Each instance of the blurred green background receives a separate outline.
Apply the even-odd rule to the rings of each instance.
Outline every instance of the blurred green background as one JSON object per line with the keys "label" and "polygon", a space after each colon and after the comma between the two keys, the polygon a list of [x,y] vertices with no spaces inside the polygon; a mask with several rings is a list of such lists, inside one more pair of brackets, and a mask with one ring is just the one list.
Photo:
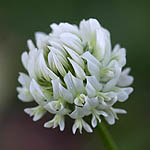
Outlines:
{"label": "blurred green background", "polygon": [[150,4],[148,0],[113,0],[115,1],[107,0],[103,1],[99,0],[47,0],[43,1],[39,0],[21,1],[1,0],[0,3],[0,150],[28,150],[32,149],[41,150],[41,149],[48,150],[70,149],[87,150],[103,150],[103,144],[100,143],[96,131],[92,134],[86,134],[73,136],[70,131],[69,124],[65,132],[61,133],[56,129],[45,129],[42,127],[44,120],[34,123],[31,118],[24,114],[23,110],[27,105],[21,102],[17,98],[17,94],[16,90],[18,73],[20,71],[24,71],[20,58],[22,52],[27,49],[26,42],[29,38],[33,39],[36,31],[50,32],[49,26],[51,23],[68,22],[74,24],[79,24],[80,20],[91,18],[89,17],[97,18],[103,26],[111,32],[112,45],[119,43],[127,49],[127,66],[132,68],[131,74],[134,76],[134,92],[126,102],[118,105],[128,111],[128,114],[120,116],[120,120],[116,122],[116,124],[108,127],[116,142],[118,144],[119,150],[146,150],[150,149],[150,107],[150,78],[150,48],[148,35],[150,35],[150,14]]}

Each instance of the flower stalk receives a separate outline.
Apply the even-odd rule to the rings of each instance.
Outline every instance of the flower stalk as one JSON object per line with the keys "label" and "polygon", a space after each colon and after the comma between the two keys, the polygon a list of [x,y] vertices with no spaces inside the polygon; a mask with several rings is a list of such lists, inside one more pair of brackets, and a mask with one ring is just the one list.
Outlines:
{"label": "flower stalk", "polygon": [[97,126],[97,130],[99,135],[100,135],[102,140],[103,140],[105,148],[108,150],[118,150],[117,146],[114,141],[112,137],[107,129],[103,123],[99,123]]}

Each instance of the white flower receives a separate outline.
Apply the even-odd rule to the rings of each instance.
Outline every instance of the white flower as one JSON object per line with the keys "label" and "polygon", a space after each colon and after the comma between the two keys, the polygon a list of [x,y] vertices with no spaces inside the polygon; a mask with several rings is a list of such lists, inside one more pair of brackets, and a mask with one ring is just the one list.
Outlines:
{"label": "white flower", "polygon": [[102,90],[102,84],[98,82],[98,81],[95,76],[88,76],[86,77],[87,81],[86,88],[87,94],[89,97],[93,97],[97,96],[97,93]]}
{"label": "white flower", "polygon": [[25,112],[31,116],[35,116],[33,118],[33,121],[36,121],[43,117],[46,112],[46,111],[42,106],[38,106],[36,107],[28,108],[24,109]]}
{"label": "white flower", "polygon": [[[91,123],[93,127],[96,127],[97,125],[97,121],[98,119],[99,123],[101,122],[100,115],[104,115],[102,116],[107,117],[108,115],[106,112],[101,109],[99,109],[100,104],[100,100],[99,102],[98,97],[94,98],[88,99],[87,100],[85,104],[84,107],[87,111],[88,109],[91,115],[92,113],[92,116]],[[85,115],[90,115],[88,113]]]}
{"label": "white flower", "polygon": [[123,70],[121,74],[117,84],[119,84],[117,85],[122,87],[131,85],[133,81],[133,77],[129,75],[128,75],[130,71],[130,68],[125,68],[127,69]]}
{"label": "white flower", "polygon": [[65,116],[68,116],[75,120],[72,129],[72,130],[75,135],[77,128],[82,134],[82,127],[88,132],[92,132],[90,125],[85,121],[88,116],[91,120],[91,124],[94,129],[97,125],[97,123],[101,123],[103,117],[110,124],[114,124],[116,119],[118,119],[117,113],[123,114],[127,111],[118,108],[114,108],[114,104],[118,102],[123,102],[128,99],[134,88],[129,87],[133,81],[133,77],[129,75],[130,69],[128,68],[123,68],[126,63],[126,50],[118,45],[118,44],[112,49],[109,31],[103,28],[96,19],[91,19],[87,20],[82,20],[78,26],[67,23],[54,24],[50,25],[53,31],[49,34],[47,34],[40,32],[35,33],[35,46],[31,40],[26,41],[30,52],[23,52],[22,57],[22,62],[28,74],[20,73],[18,80],[22,87],[17,88],[19,99],[25,102],[35,101],[39,106],[31,108],[26,108],[25,112],[33,117],[34,122],[39,119],[47,112],[54,115],[53,119],[43,125],[48,128],[59,126],[61,131],[63,131],[65,127]]}
{"label": "white flower", "polygon": [[105,29],[102,27],[101,26],[97,20],[95,19],[90,19],[87,21],[85,20],[81,21],[80,26],[80,30],[82,39],[84,43],[88,45],[89,51],[93,53],[94,56],[100,60],[104,59],[106,52],[108,56],[108,51],[112,50],[111,49],[110,38],[109,32]]}
{"label": "white flower", "polygon": [[20,73],[19,77],[18,78],[19,83],[23,86],[21,87],[17,87],[17,91],[19,92],[18,97],[19,99],[25,102],[29,102],[33,101],[33,98],[31,94],[29,89],[30,87],[31,78],[27,75],[23,73]]}
{"label": "white flower", "polygon": [[55,128],[59,125],[61,131],[63,131],[65,126],[64,120],[64,116],[60,115],[55,115],[55,117],[51,120],[45,123],[44,126],[44,127],[48,128],[52,127]]}
{"label": "white flower", "polygon": [[81,94],[74,99],[74,103],[78,106],[84,106],[84,104],[86,101],[88,97],[83,94]]}
{"label": "white flower", "polygon": [[79,128],[81,134],[82,132],[82,128],[83,128],[88,132],[93,132],[91,128],[82,118],[87,114],[89,114],[89,111],[87,109],[78,107],[77,105],[75,108],[75,109],[70,115],[71,118],[75,119],[75,122],[72,128],[73,133],[75,134],[76,130]]}
{"label": "white flower", "polygon": [[82,128],[84,128],[87,132],[91,133],[89,132],[93,132],[92,128],[88,125],[90,124],[88,124],[81,118],[77,118],[75,121],[75,122],[72,128],[72,132],[75,134],[77,129],[79,128],[80,133],[82,133]]}

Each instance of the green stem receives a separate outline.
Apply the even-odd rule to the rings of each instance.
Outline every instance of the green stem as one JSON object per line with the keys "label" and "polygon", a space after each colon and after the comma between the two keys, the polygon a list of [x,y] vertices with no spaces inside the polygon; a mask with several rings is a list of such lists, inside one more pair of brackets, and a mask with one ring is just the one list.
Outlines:
{"label": "green stem", "polygon": [[112,138],[107,129],[104,125],[105,124],[99,123],[97,127],[98,132],[100,136],[101,136],[103,141],[104,141],[104,144],[107,149],[108,150],[117,150],[117,147]]}

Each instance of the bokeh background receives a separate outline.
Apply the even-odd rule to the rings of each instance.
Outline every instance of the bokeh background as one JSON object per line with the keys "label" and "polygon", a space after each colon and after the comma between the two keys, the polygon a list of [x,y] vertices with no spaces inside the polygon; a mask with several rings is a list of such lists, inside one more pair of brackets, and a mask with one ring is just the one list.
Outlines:
{"label": "bokeh background", "polygon": [[107,0],[103,1],[99,0],[37,0],[21,0],[17,1],[5,0],[6,1],[1,0],[0,3],[0,150],[34,150],[32,149],[40,150],[70,150],[68,149],[77,150],[103,150],[103,146],[95,129],[93,134],[86,134],[85,132],[81,135],[72,135],[70,125],[68,124],[65,131],[61,133],[56,129],[44,129],[42,125],[49,117],[48,115],[43,119],[35,123],[23,111],[24,108],[30,105],[20,102],[17,98],[16,86],[18,86],[17,79],[19,71],[24,71],[20,58],[22,51],[27,50],[26,43],[28,38],[34,39],[34,32],[39,31],[50,32],[49,24],[53,23],[66,22],[74,24],[79,24],[80,20],[87,19],[91,17],[96,18],[101,22],[101,24],[111,32],[112,45],[119,43],[127,49],[127,66],[130,66],[132,69],[131,73],[134,77],[134,92],[126,102],[118,105],[128,111],[128,115],[121,115],[119,121],[117,121],[115,125],[108,127],[116,142],[118,144],[119,150],[146,150],[150,149],[150,86],[150,42],[148,36],[150,33],[150,4],[148,0]]}

